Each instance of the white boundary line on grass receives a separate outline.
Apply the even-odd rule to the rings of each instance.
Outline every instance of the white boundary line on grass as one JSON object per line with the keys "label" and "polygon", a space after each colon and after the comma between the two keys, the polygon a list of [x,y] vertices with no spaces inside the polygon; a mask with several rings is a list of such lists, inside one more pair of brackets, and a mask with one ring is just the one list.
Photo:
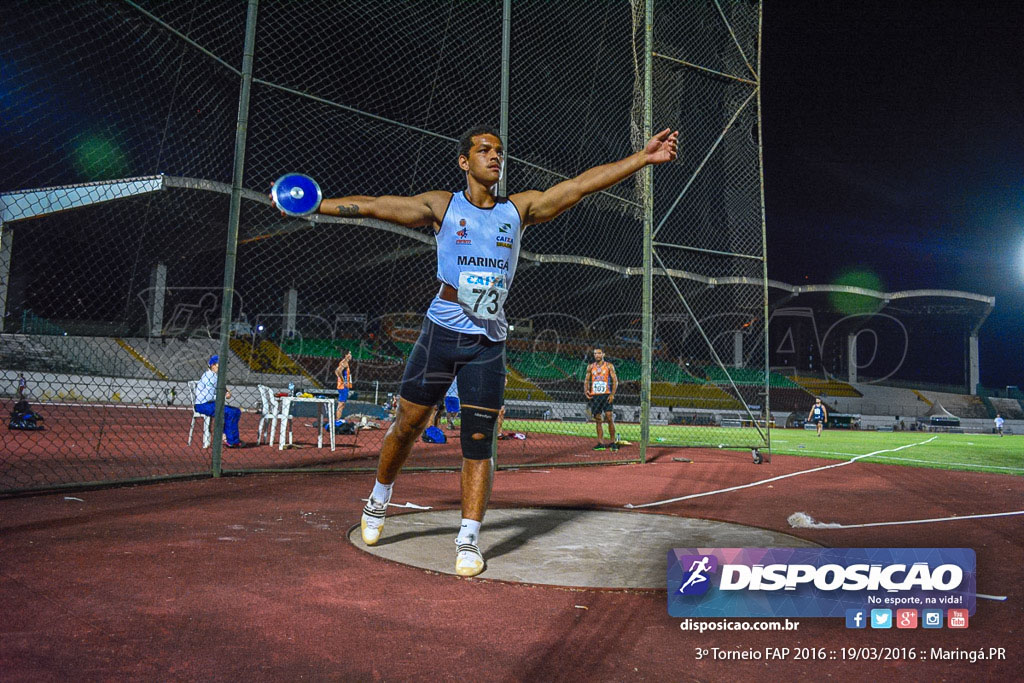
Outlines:
{"label": "white boundary line on grass", "polygon": [[[972,463],[958,463],[896,457],[892,456],[876,455],[877,459],[891,460],[922,463],[943,466],[947,465],[952,466],[960,466],[973,468],[992,469],[1015,471],[1024,471],[1023,467],[994,466]],[[841,452],[810,450],[802,450],[803,453],[843,456],[856,456],[859,454]]]}
{"label": "white boundary line on grass", "polygon": [[904,458],[889,456],[875,456],[880,459],[913,462],[945,466],[959,466],[984,469],[991,469],[1015,471],[1024,471],[1024,468],[1019,467],[993,466],[980,464],[968,463],[940,462],[927,460]]}
{"label": "white boundary line on grass", "polygon": [[845,466],[867,457],[875,456],[881,453],[894,452],[912,447],[927,444],[939,437],[936,435],[924,441],[905,445],[891,449],[886,449],[854,457],[844,462],[824,466],[778,476],[742,485],[705,492],[692,494],[675,498],[635,505],[630,502],[623,507],[629,509],[635,509],[658,506],[691,499],[739,490],[749,488],[792,477]]}

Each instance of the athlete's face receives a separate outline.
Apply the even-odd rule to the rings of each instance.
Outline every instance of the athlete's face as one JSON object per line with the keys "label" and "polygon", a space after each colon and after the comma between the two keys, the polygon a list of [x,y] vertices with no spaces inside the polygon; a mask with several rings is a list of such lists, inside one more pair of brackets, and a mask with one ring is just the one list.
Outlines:
{"label": "athlete's face", "polygon": [[490,134],[483,134],[472,137],[473,143],[468,156],[459,156],[459,167],[483,184],[489,186],[497,182],[501,173],[503,161],[503,149],[500,139]]}
{"label": "athlete's face", "polygon": [[604,355],[603,350],[597,348],[594,352],[594,357],[596,362],[601,363],[604,359]]}

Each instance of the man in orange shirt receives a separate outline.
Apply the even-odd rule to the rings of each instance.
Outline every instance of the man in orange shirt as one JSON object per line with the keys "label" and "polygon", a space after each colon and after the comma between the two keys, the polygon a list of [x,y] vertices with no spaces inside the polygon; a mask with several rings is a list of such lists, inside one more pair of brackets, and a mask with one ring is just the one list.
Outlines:
{"label": "man in orange shirt", "polygon": [[[614,451],[618,451],[619,447],[615,436],[614,415],[612,407],[618,383],[614,365],[604,360],[604,351],[600,348],[595,348],[593,352],[595,361],[588,366],[584,382],[584,392],[589,404],[589,408],[595,420],[598,442],[593,450],[597,451],[604,450],[609,447]],[[602,443],[603,435],[602,420],[608,421],[610,444]]]}
{"label": "man in orange shirt", "polygon": [[352,387],[351,362],[352,355],[349,350],[342,358],[336,368],[335,373],[337,380],[338,399],[335,420],[336,427],[341,425],[344,407]]}

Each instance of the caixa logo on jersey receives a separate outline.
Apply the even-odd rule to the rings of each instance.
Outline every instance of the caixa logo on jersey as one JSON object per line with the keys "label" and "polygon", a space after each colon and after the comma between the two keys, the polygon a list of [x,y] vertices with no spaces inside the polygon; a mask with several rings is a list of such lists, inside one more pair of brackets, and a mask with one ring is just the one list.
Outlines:
{"label": "caixa logo on jersey", "polygon": [[971,549],[955,548],[684,548],[669,550],[667,574],[668,610],[672,617],[804,617],[843,616],[847,608],[965,608],[974,615],[976,592],[975,552]]}
{"label": "caixa logo on jersey", "polygon": [[505,276],[502,274],[468,274],[465,279],[467,284],[488,287],[505,287]]}

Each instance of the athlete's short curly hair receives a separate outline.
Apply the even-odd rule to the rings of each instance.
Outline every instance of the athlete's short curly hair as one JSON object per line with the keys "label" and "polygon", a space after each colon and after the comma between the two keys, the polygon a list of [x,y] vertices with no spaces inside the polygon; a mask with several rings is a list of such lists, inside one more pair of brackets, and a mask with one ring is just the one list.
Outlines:
{"label": "athlete's short curly hair", "polygon": [[499,133],[494,127],[481,125],[473,127],[463,133],[459,140],[458,147],[458,152],[459,156],[464,156],[468,157],[473,143],[473,138],[479,135],[489,134],[501,139]]}

